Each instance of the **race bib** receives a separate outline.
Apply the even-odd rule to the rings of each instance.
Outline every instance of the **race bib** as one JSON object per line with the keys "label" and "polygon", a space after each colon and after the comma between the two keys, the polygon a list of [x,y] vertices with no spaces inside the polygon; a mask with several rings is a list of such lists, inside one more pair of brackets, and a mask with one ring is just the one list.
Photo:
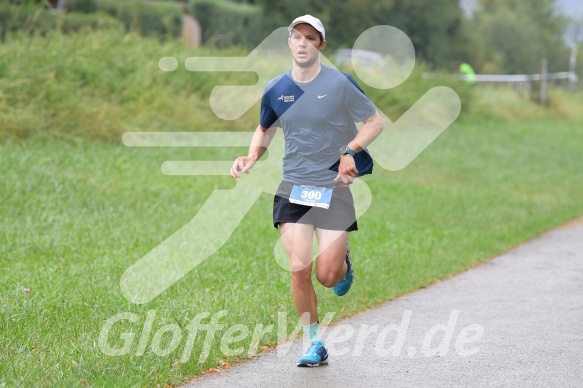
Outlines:
{"label": "race bib", "polygon": [[309,206],[319,207],[325,209],[329,208],[333,191],[333,188],[329,188],[305,185],[295,185],[294,183],[290,196],[289,201],[293,203]]}

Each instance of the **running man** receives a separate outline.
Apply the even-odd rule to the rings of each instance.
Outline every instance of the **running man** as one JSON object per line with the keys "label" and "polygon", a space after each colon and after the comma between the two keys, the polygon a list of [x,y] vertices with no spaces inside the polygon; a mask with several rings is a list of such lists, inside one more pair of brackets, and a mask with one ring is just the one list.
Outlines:
{"label": "running man", "polygon": [[[320,52],[326,47],[325,30],[320,20],[310,15],[305,15],[295,19],[290,25],[288,43],[293,59],[292,69],[271,80],[267,85],[262,99],[260,123],[254,134],[248,155],[237,158],[230,171],[234,178],[240,178],[240,172],[247,173],[265,152],[279,126],[284,130],[285,152],[283,163],[283,179],[274,198],[273,225],[280,230],[282,242],[290,261],[292,298],[311,345],[306,354],[297,360],[297,366],[317,366],[326,361],[328,354],[318,329],[317,299],[312,280],[312,246],[314,233],[317,240],[316,278],[324,287],[333,288],[337,295],[344,296],[351,288],[354,277],[348,243],[349,233],[358,229],[352,195],[349,186],[356,177],[372,172],[372,160],[365,148],[384,130],[382,120],[373,105],[351,76],[320,64]],[[358,132],[356,121],[365,123]]]}

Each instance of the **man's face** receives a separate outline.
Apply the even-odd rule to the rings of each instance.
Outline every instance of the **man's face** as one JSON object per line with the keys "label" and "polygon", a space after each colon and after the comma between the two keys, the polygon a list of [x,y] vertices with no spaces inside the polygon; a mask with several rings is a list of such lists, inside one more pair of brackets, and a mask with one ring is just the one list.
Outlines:
{"label": "man's face", "polygon": [[288,40],[288,43],[291,50],[294,61],[299,67],[309,67],[317,61],[319,53],[325,46],[326,42],[321,40],[320,35],[315,28],[308,24],[299,24],[294,27]]}

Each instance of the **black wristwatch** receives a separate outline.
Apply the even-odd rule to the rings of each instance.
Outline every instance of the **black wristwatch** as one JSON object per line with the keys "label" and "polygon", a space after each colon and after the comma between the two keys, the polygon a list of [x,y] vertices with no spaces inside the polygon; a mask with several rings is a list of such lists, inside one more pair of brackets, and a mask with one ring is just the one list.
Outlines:
{"label": "black wristwatch", "polygon": [[340,155],[342,156],[346,154],[348,154],[354,157],[356,154],[356,152],[348,147],[348,145],[345,145],[340,148]]}

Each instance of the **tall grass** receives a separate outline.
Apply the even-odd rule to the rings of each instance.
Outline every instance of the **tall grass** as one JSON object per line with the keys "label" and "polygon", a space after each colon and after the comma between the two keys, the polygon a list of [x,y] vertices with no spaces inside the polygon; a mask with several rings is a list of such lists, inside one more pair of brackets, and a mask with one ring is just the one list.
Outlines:
{"label": "tall grass", "polygon": [[[203,129],[251,130],[257,123],[258,104],[240,120],[234,121],[215,120],[208,103],[208,96],[214,86],[228,84],[252,84],[258,81],[253,73],[212,72],[208,73],[189,72],[183,66],[186,59],[192,56],[244,56],[249,53],[241,48],[222,50],[207,48],[194,49],[178,41],[161,42],[154,38],[145,38],[136,34],[126,34],[122,28],[96,31],[86,30],[69,36],[55,31],[47,36],[30,36],[24,33],[10,35],[0,47],[0,120],[2,124],[0,139],[9,137],[50,136],[76,138],[96,138],[117,142],[122,134],[128,131],[194,131]],[[542,109],[517,92],[498,91],[482,93],[483,88],[450,81],[446,85],[455,89],[462,99],[464,110],[504,119],[515,118],[569,116],[580,109],[565,109],[565,105],[580,101],[560,94],[550,95],[551,109]],[[432,87],[444,84],[444,80],[423,80],[421,74],[424,70],[423,64],[418,64],[413,74],[400,86],[387,90],[379,90],[360,82],[368,95],[394,121]],[[164,73],[157,65],[161,57],[176,57],[179,62],[178,70]],[[324,52],[331,58],[333,53]]]}
{"label": "tall grass", "polygon": [[[69,35],[54,32],[46,37],[15,35],[0,46],[0,115],[3,136],[11,135],[23,138],[33,135],[44,136],[98,138],[117,141],[124,132],[131,130],[194,130],[209,125],[208,116],[212,115],[205,98],[215,84],[222,82],[230,83],[248,80],[249,74],[222,74],[211,76],[189,72],[182,67],[173,73],[163,73],[157,65],[161,57],[174,56],[182,63],[190,56],[231,55],[246,55],[242,50],[234,49],[219,52],[211,49],[192,49],[179,42],[161,43],[153,38],[144,38],[136,34],[126,34],[121,30],[102,31],[90,31]],[[219,127],[233,129],[236,124],[229,122],[220,122]],[[246,129],[253,126],[248,120]]]}

